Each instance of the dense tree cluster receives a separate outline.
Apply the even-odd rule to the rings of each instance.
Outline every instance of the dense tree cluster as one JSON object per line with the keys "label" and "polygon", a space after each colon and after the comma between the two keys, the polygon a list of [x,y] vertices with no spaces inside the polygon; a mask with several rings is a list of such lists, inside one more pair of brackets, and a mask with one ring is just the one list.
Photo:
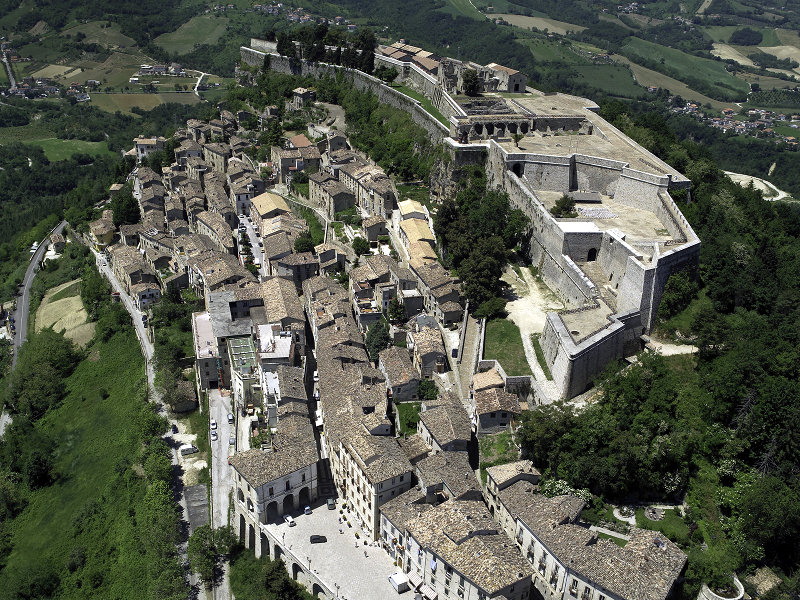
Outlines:
{"label": "dense tree cluster", "polygon": [[445,249],[447,261],[456,269],[464,284],[464,292],[474,308],[501,295],[501,284],[500,277],[503,268],[508,261],[508,253],[518,245],[528,224],[528,218],[519,209],[511,209],[508,197],[503,191],[487,190],[485,172],[477,167],[468,172],[460,189],[454,199],[447,199],[440,205],[434,218],[434,224],[437,236]]}

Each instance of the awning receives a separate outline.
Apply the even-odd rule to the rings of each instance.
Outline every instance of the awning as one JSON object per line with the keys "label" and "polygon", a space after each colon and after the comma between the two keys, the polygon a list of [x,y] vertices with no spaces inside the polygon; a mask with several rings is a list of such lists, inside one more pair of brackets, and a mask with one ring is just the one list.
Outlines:
{"label": "awning", "polygon": [[420,591],[426,600],[437,600],[438,596],[436,592],[431,588],[427,585],[423,585]]}
{"label": "awning", "polygon": [[414,571],[410,571],[408,574],[408,578],[411,585],[413,589],[417,590],[423,583],[422,578]]}

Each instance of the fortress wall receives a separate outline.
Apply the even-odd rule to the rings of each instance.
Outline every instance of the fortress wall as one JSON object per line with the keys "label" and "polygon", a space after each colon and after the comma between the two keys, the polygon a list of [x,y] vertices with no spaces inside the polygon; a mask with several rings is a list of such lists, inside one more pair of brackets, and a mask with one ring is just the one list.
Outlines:
{"label": "fortress wall", "polygon": [[603,271],[609,278],[608,282],[603,282],[617,289],[621,283],[626,273],[629,257],[634,256],[641,259],[641,255],[634,249],[618,237],[608,232],[604,232],[601,248],[598,254],[598,260]]}
{"label": "fortress wall", "polygon": [[628,168],[624,168],[617,184],[614,199],[626,205],[656,213],[660,204],[659,194],[667,189],[669,182],[669,178],[665,176],[658,176]]}
{"label": "fortress wall", "polygon": [[626,163],[577,154],[574,157],[574,176],[571,185],[571,189],[576,190],[596,191],[609,196],[614,196],[620,176]]}
{"label": "fortress wall", "polygon": [[699,268],[700,241],[696,239],[682,246],[670,250],[659,256],[656,267],[653,271],[649,287],[643,295],[641,308],[642,320],[646,330],[649,331],[655,323],[657,310],[668,278],[670,274],[684,269],[688,271],[694,276]]}
{"label": "fortress wall", "polygon": [[526,156],[523,166],[523,174],[534,188],[551,191],[564,192],[570,190],[571,174],[571,157],[564,157],[537,155]]}
{"label": "fortress wall", "polygon": [[408,112],[415,123],[425,129],[434,143],[440,143],[448,134],[448,128],[441,123],[423,108],[419,102],[386,85],[380,80],[361,71],[324,63],[312,63],[302,60],[294,60],[274,54],[268,54],[248,48],[241,47],[241,54],[243,61],[252,66],[263,67],[265,57],[269,55],[269,68],[274,71],[293,75],[321,77],[328,76],[334,77],[340,72],[351,80],[354,86],[361,91],[368,91],[376,95],[380,102]]}
{"label": "fortress wall", "polygon": [[255,38],[250,38],[250,48],[261,51],[267,53],[277,52],[277,42],[270,42],[266,40]]}

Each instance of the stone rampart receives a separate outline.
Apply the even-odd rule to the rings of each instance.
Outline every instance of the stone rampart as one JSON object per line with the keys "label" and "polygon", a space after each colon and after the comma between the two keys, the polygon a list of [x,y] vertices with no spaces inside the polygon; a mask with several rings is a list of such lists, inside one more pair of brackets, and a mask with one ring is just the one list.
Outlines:
{"label": "stone rampart", "polygon": [[376,95],[380,102],[408,112],[415,123],[427,131],[434,143],[439,143],[448,135],[449,129],[423,108],[421,103],[386,85],[382,81],[359,70],[323,63],[312,63],[304,60],[292,59],[275,54],[269,54],[249,48],[241,47],[242,60],[252,66],[263,67],[267,56],[270,69],[282,73],[300,76],[313,76],[318,78],[328,76],[333,77],[341,73],[351,81],[355,87],[361,91],[368,91]]}

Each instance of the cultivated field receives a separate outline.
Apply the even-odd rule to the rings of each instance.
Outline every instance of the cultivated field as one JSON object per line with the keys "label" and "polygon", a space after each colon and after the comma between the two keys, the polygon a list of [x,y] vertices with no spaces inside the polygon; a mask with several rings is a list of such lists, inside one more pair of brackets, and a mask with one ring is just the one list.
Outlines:
{"label": "cultivated field", "polygon": [[500,13],[486,15],[493,19],[500,18],[515,26],[525,29],[536,28],[534,29],[545,30],[562,35],[564,35],[569,31],[578,32],[583,31],[586,27],[556,20],[545,17],[531,17],[520,15]]}
{"label": "cultivated field", "polygon": [[164,103],[196,104],[201,100],[192,92],[166,92],[157,94],[141,93],[137,94],[129,93],[102,94],[96,93],[91,95],[93,105],[105,111],[112,112],[119,111],[130,114],[133,107],[149,110]]}
{"label": "cultivated field", "polygon": [[68,140],[56,138],[54,132],[37,124],[33,123],[25,126],[15,127],[0,127],[0,143],[14,141],[42,147],[49,161],[57,161],[69,158],[76,153],[81,153],[96,156],[110,153],[106,141],[94,142],[75,139]]}
{"label": "cultivated field", "polygon": [[65,336],[80,346],[85,346],[94,336],[95,323],[87,323],[87,313],[81,301],[79,294],[80,280],[74,280],[52,289],[47,292],[36,313],[35,320],[35,328],[37,332],[43,329],[51,327],[56,331],[64,331]]}
{"label": "cultivated field", "polygon": [[641,85],[646,87],[653,86],[669,90],[671,93],[679,95],[685,99],[690,100],[704,104],[709,104],[714,108],[718,109],[727,108],[735,108],[734,103],[725,103],[712,99],[689,88],[686,84],[668,76],[658,72],[641,66],[621,56],[617,55],[614,58],[616,62],[629,65],[637,82]]}
{"label": "cultivated field", "polygon": [[[742,27],[738,26],[707,26],[702,28],[711,38],[714,42],[727,43],[732,33]],[[763,37],[762,43],[759,46],[776,46],[782,43],[779,38],[779,33],[773,28],[758,28],[754,28],[761,33]]]}
{"label": "cultivated field", "polygon": [[[765,53],[771,54],[780,59],[789,59],[800,63],[800,48],[789,45],[777,45],[779,46],[765,47],[758,47]],[[800,72],[797,68],[796,71]]]}
{"label": "cultivated field", "polygon": [[723,43],[717,42],[713,44],[712,54],[724,60],[733,60],[739,64],[747,66],[754,66],[753,60],[743,54],[733,46]]}
{"label": "cultivated field", "polygon": [[668,65],[673,70],[712,85],[722,92],[729,94],[734,91],[742,95],[742,101],[749,90],[747,83],[726,71],[724,63],[691,55],[686,53],[637,38],[631,38],[625,43],[624,50],[648,60]]}
{"label": "cultivated field", "polygon": [[68,65],[47,65],[47,66],[33,73],[32,76],[38,78],[40,77],[45,78],[57,78],[75,69],[75,67]]}
{"label": "cultivated field", "polygon": [[614,64],[591,64],[573,67],[578,74],[578,78],[595,87],[611,95],[634,98],[646,91],[637,84],[629,70],[623,66]]}
{"label": "cultivated field", "polygon": [[529,47],[534,57],[537,61],[548,62],[561,62],[569,64],[588,64],[588,61],[573,51],[569,49],[569,47],[547,39],[526,39],[518,41],[522,44]]}
{"label": "cultivated field", "polygon": [[94,21],[92,22],[80,24],[62,31],[60,35],[70,37],[75,37],[78,33],[82,33],[86,36],[82,43],[96,43],[107,48],[128,48],[136,46],[135,40],[121,33],[118,24],[101,21]]}
{"label": "cultivated field", "polygon": [[204,15],[194,17],[182,25],[174,32],[162,34],[155,39],[156,44],[171,53],[184,54],[192,51],[196,45],[207,44],[215,44],[225,32],[229,19],[224,17]]}

